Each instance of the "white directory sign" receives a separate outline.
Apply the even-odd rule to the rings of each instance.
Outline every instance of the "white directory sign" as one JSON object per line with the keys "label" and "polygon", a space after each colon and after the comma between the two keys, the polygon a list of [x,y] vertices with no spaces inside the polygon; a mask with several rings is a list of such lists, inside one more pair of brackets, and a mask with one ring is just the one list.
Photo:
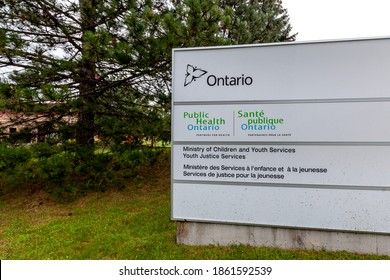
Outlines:
{"label": "white directory sign", "polygon": [[172,218],[176,220],[199,221],[333,230],[390,233],[390,171],[390,64],[390,38],[300,43],[289,43],[184,49],[174,49],[173,54],[172,149]]}

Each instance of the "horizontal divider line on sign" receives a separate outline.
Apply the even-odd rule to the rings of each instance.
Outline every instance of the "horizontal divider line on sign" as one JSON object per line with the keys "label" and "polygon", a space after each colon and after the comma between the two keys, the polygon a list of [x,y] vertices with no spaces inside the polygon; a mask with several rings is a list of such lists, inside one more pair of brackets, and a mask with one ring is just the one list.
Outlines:
{"label": "horizontal divider line on sign", "polygon": [[306,142],[302,141],[300,142],[296,141],[288,142],[285,141],[281,142],[272,142],[246,141],[248,142],[240,141],[214,141],[216,142],[210,141],[199,142],[193,141],[173,141],[171,145],[243,145],[261,145],[274,146],[278,145],[293,146],[390,146],[390,142],[346,142],[348,141],[342,142],[338,141],[332,142]]}
{"label": "horizontal divider line on sign", "polygon": [[280,100],[240,100],[234,101],[236,100],[222,101],[174,101],[172,105],[181,105],[185,106],[196,105],[227,105],[250,104],[294,104],[317,103],[350,103],[361,102],[365,103],[370,102],[390,102],[390,97],[379,97],[375,98],[351,98],[329,99],[302,99]]}
{"label": "horizontal divider line on sign", "polygon": [[366,186],[344,185],[329,185],[307,184],[299,184],[277,183],[271,183],[245,182],[223,181],[217,181],[185,180],[178,180],[172,179],[172,185],[176,183],[177,184],[190,184],[213,185],[217,185],[238,186],[236,185],[242,186],[265,187],[271,187],[294,188],[303,188],[326,189],[339,189],[360,190],[383,191],[390,191],[390,186]]}

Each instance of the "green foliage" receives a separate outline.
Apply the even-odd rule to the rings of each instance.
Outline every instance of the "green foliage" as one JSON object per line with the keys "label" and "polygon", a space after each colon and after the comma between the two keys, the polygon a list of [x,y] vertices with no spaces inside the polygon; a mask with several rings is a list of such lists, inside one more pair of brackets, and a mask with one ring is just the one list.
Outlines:
{"label": "green foliage", "polygon": [[292,28],[289,22],[287,10],[282,7],[282,1],[278,0],[249,1],[241,0],[221,0],[219,5],[223,10],[222,31],[225,38],[228,38],[230,44],[244,44],[259,43],[276,42],[291,41],[295,39],[295,35],[290,34]]}
{"label": "green foliage", "polygon": [[31,157],[31,150],[25,147],[15,148],[8,148],[6,145],[2,144],[4,145],[0,145],[0,171],[7,171],[7,170],[11,171],[17,167],[17,166],[25,164]]}
{"label": "green foliage", "polygon": [[153,149],[146,147],[135,147],[119,145],[115,153],[111,152],[92,152],[86,148],[80,148],[79,146],[72,144],[53,146],[47,143],[41,143],[27,147],[8,147],[4,145],[0,145],[0,194],[28,188],[31,191],[43,190],[62,200],[72,200],[82,195],[88,191],[105,191],[111,187],[123,188],[125,180],[137,178],[140,168],[148,164],[152,164],[161,152],[159,149]]}
{"label": "green foliage", "polygon": [[20,113],[19,117],[12,120],[16,124],[30,127],[30,133],[44,137],[56,133],[58,142],[65,142],[73,138],[80,146],[93,145],[95,136],[103,137],[103,141],[116,143],[130,139],[168,140],[170,127],[169,120],[170,111],[171,48],[284,41],[294,40],[295,36],[290,34],[291,29],[287,12],[283,7],[280,0],[261,0],[257,1],[231,0],[180,0],[168,1],[120,0],[41,1],[3,0],[0,9],[0,67],[11,73],[0,79],[0,111]]}

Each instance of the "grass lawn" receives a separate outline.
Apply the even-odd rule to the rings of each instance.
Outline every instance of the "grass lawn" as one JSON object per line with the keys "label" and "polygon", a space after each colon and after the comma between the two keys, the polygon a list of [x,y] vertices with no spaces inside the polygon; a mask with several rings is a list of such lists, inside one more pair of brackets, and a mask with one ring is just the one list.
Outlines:
{"label": "grass lawn", "polygon": [[287,260],[294,259],[390,259],[390,257],[367,255],[361,255],[344,252],[332,252],[305,250],[284,250],[272,248],[256,248],[242,245],[238,246],[219,247],[215,246],[194,246],[176,245],[175,240],[176,223],[170,220],[170,165],[168,156],[152,167],[147,167],[138,178],[130,181],[124,190],[112,190],[102,193],[90,193],[75,201],[68,203],[58,203],[44,192],[10,194],[0,197],[0,259],[91,259],[95,260],[108,259],[120,260],[124,259],[156,259],[160,260],[185,259],[231,259],[235,260],[248,259],[283,259]]}

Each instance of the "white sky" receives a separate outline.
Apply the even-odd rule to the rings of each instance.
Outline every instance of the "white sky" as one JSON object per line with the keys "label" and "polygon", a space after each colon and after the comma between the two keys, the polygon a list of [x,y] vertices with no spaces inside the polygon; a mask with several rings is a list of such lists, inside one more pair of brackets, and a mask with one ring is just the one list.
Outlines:
{"label": "white sky", "polygon": [[313,40],[336,39],[358,38],[365,37],[375,37],[390,36],[390,0],[282,0],[283,7],[287,9],[290,17],[290,22],[293,28],[293,33],[298,33],[296,41],[308,41]]}

